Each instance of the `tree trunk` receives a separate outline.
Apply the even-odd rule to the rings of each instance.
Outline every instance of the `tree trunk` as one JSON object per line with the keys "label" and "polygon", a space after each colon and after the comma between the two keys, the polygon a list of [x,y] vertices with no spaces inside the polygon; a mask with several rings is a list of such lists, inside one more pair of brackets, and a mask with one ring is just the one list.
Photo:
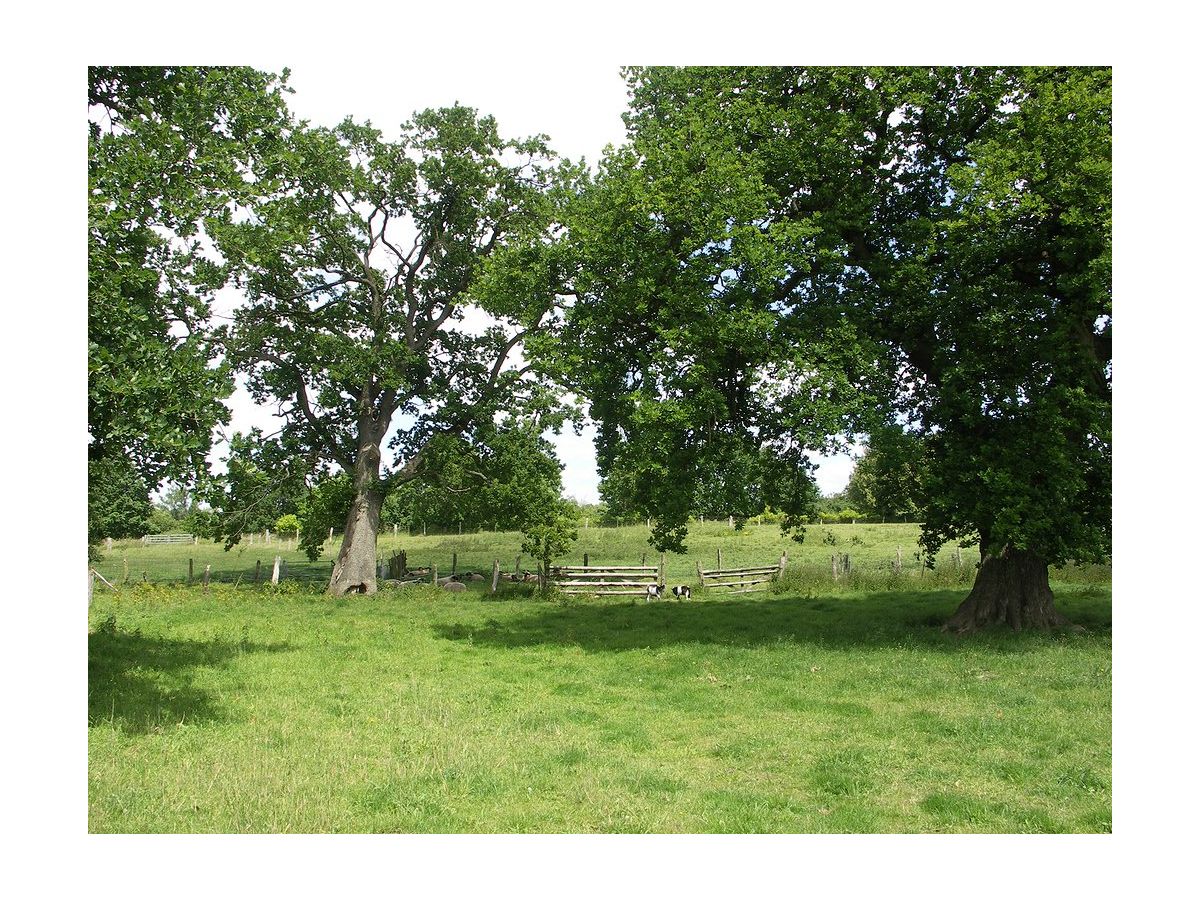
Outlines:
{"label": "tree trunk", "polygon": [[1056,608],[1052,592],[1049,586],[1047,563],[1033,551],[1016,549],[1006,545],[997,552],[992,552],[985,544],[981,544],[982,560],[972,590],[942,629],[961,634],[970,633],[986,626],[1005,623],[1015,631],[1026,629],[1045,629],[1072,625]]}
{"label": "tree trunk", "polygon": [[343,541],[333,571],[327,593],[340,597],[350,593],[373,594],[377,589],[376,544],[383,498],[379,482],[380,453],[377,444],[368,444],[360,448],[354,471],[354,496],[346,521]]}

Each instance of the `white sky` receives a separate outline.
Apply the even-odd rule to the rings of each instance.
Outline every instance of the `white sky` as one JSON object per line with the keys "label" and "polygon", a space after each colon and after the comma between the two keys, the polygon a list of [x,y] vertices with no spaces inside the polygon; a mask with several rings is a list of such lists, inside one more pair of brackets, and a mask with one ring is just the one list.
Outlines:
{"label": "white sky", "polygon": [[[583,158],[594,168],[606,145],[622,143],[625,133],[621,116],[626,104],[625,86],[617,66],[586,59],[565,65],[558,61],[550,78],[545,58],[525,57],[488,70],[482,78],[479,67],[449,65],[432,71],[427,59],[391,62],[385,67],[348,67],[344,61],[328,62],[249,60],[255,67],[279,73],[285,65],[291,69],[289,106],[297,116],[319,125],[334,125],[349,115],[359,122],[368,120],[388,137],[398,137],[397,127],[418,110],[461,103],[496,117],[502,136],[513,138],[546,133],[555,152],[574,161]],[[589,424],[579,436],[570,429],[550,437],[563,464],[564,493],[586,503],[599,500],[594,443],[595,429]],[[257,407],[241,386],[229,401],[233,417],[229,430],[243,432],[256,425],[269,434],[278,427],[272,407]],[[850,456],[842,454],[823,460],[816,477],[824,494],[844,488],[854,464]],[[214,449],[213,462],[220,469],[218,458],[227,451],[223,442]]]}

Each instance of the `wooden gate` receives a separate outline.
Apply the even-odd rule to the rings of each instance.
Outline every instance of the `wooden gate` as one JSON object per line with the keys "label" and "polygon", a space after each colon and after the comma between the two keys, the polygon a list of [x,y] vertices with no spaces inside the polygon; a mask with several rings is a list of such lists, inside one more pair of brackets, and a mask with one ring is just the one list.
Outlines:
{"label": "wooden gate", "polygon": [[703,570],[697,561],[697,573],[701,587],[712,589],[721,589],[721,593],[736,594],[754,592],[762,592],[768,589],[764,586],[782,575],[786,567],[787,557],[784,553],[776,564],[729,569]]}
{"label": "wooden gate", "polygon": [[663,585],[661,563],[659,567],[647,566],[573,566],[555,567],[552,571],[552,579],[559,591],[566,594],[617,595],[644,595],[648,586],[654,584]]}

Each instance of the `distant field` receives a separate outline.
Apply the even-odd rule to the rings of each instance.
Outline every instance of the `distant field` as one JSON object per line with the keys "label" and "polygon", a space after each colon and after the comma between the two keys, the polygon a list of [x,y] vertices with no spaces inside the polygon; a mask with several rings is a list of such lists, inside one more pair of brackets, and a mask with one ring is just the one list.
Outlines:
{"label": "distant field", "polygon": [[[428,587],[334,600],[289,584],[281,588],[132,586],[118,594],[98,592],[89,612],[89,827],[92,832],[1103,832],[1111,831],[1111,599],[1106,584],[1056,584],[1059,604],[1086,632],[1049,635],[992,632],[961,640],[940,633],[937,626],[961,600],[966,588],[830,589],[800,577],[770,594],[690,602],[538,601],[524,585],[509,585],[497,599],[477,592],[456,596]],[[714,534],[709,537],[745,562],[778,545],[766,537]],[[419,545],[436,561],[445,539],[428,538]]]}
{"label": "distant field", "polygon": [[[706,569],[716,565],[718,547],[726,566],[774,562],[787,551],[792,577],[832,582],[830,558],[833,554],[850,554],[852,579],[841,587],[925,587],[958,585],[971,578],[979,556],[975,547],[960,550],[962,569],[955,566],[953,547],[942,548],[933,574],[919,566],[914,555],[918,549],[919,526],[911,524],[809,526],[803,544],[782,535],[776,525],[748,525],[739,532],[720,523],[694,524],[687,539],[688,553],[665,555],[668,582],[695,584],[697,561]],[[314,563],[297,550],[281,550],[280,544],[242,543],[227,552],[212,540],[193,545],[145,546],[136,541],[117,541],[96,569],[111,582],[124,581],[127,561],[130,582],[180,583],[186,580],[190,558],[197,581],[208,563],[213,580],[252,583],[258,561],[267,579],[276,553],[286,561],[289,578],[315,582],[326,581],[341,540],[337,535]],[[521,536],[515,532],[485,532],[473,534],[416,536],[383,534],[378,543],[382,559],[403,548],[412,567],[436,564],[440,573],[448,573],[456,552],[459,571],[490,573],[493,561],[499,558],[503,571],[511,571],[520,552]],[[643,525],[617,528],[579,528],[579,539],[560,563],[579,565],[587,552],[591,564],[640,563],[643,553],[649,565],[657,564],[658,554],[647,543],[648,530]],[[1069,568],[1052,574],[1060,582],[1108,582],[1110,575],[1108,567]],[[896,579],[891,574],[898,547],[903,560],[902,578]],[[533,570],[536,564],[526,555],[521,568]]]}

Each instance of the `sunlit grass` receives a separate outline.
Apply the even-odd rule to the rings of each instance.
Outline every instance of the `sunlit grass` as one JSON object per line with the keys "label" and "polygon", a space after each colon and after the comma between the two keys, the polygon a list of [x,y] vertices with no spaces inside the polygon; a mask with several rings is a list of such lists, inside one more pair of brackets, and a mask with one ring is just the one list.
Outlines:
{"label": "sunlit grass", "polygon": [[1107,585],[1057,585],[1058,602],[1086,634],[989,633],[961,641],[936,628],[962,598],[966,587],[900,591],[823,589],[802,580],[777,592],[729,600],[699,593],[695,602],[546,601],[513,584],[493,599],[478,586],[458,597],[426,588],[336,600],[292,590],[144,587],[97,595],[89,616],[89,823],[91,831],[350,832],[765,832],[1111,831],[1111,607]]}

